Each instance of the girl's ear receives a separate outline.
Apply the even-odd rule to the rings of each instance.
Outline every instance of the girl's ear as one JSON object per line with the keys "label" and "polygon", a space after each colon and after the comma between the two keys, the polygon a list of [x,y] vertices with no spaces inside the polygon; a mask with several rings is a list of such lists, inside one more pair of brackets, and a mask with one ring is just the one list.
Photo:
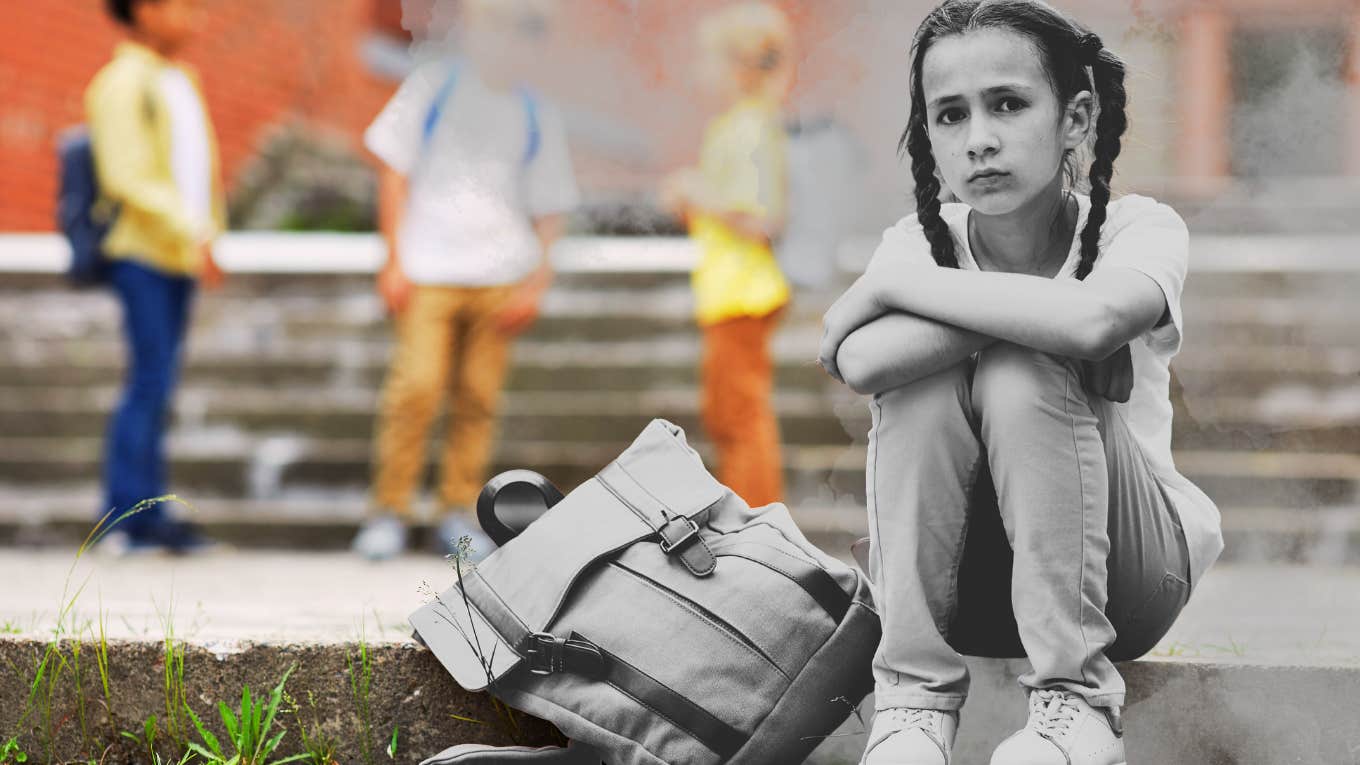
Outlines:
{"label": "girl's ear", "polygon": [[1088,90],[1082,90],[1069,100],[1064,118],[1063,133],[1065,148],[1073,150],[1083,145],[1094,130],[1094,99],[1092,93]]}

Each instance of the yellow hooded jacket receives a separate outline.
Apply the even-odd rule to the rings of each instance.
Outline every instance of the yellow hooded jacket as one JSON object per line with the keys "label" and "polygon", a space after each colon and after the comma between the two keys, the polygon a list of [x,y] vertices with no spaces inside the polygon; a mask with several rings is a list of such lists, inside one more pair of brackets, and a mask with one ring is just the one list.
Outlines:
{"label": "yellow hooded jacket", "polygon": [[146,46],[130,41],[119,44],[112,61],[100,70],[85,91],[85,105],[96,171],[102,197],[97,213],[116,216],[103,246],[109,258],[134,260],[167,274],[193,276],[200,270],[202,246],[225,228],[225,208],[216,140],[204,106],[210,162],[213,220],[206,224],[192,220],[172,174],[169,108],[157,84],[161,68],[178,66],[189,76],[201,98],[201,87],[195,72],[180,63],[173,63]]}

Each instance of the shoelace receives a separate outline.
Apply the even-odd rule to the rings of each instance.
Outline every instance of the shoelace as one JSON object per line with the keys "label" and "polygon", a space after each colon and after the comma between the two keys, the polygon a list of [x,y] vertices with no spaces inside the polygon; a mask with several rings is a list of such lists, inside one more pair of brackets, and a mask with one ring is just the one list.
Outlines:
{"label": "shoelace", "polygon": [[1038,690],[1033,692],[1031,698],[1031,706],[1030,727],[1042,735],[1049,737],[1061,737],[1067,735],[1082,711],[1073,694],[1057,691]]}
{"label": "shoelace", "polygon": [[915,728],[926,730],[933,730],[936,715],[943,713],[934,710],[896,707],[883,711],[889,716],[889,720],[900,725],[901,730],[909,730]]}

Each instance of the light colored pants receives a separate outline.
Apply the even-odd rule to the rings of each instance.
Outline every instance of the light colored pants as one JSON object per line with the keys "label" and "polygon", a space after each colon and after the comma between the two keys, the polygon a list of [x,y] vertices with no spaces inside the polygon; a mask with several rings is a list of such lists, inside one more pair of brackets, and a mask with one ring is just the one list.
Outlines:
{"label": "light colored pants", "polygon": [[717,452],[718,479],[754,508],[782,500],[783,482],[779,427],[772,401],[773,365],[770,350],[771,338],[783,313],[782,308],[765,315],[738,317],[703,326],[703,351],[701,375],[702,396],[701,411],[704,427]]}
{"label": "light colored pants", "polygon": [[439,498],[442,509],[470,508],[481,490],[493,447],[499,403],[512,339],[495,327],[495,316],[508,299],[515,285],[484,287],[455,287],[416,285],[406,308],[396,319],[397,343],[381,397],[375,442],[373,506],[402,515],[410,514],[412,496],[425,469],[428,431],[444,400],[450,401],[441,467]]}
{"label": "light colored pants", "polygon": [[960,708],[968,690],[968,671],[960,655],[1028,657],[1032,669],[1018,678],[1022,688],[1066,688],[1098,706],[1124,706],[1125,686],[1112,662],[1136,658],[1156,646],[1188,599],[1188,554],[1180,524],[1128,429],[1122,407],[1083,390],[1079,363],[1007,343],[996,343],[967,362],[873,397],[867,473],[870,538],[869,567],[884,634],[874,660],[876,707]]}

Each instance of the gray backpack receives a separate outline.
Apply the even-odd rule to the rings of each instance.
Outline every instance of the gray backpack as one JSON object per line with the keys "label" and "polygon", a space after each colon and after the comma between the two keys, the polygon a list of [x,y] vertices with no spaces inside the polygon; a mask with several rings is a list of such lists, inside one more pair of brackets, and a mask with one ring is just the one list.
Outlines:
{"label": "gray backpack", "polygon": [[881,633],[865,576],[806,541],[782,503],[753,508],[711,476],[679,427],[658,418],[617,458],[471,570],[464,570],[456,584],[409,617],[416,633],[464,689],[489,692],[515,708],[549,721],[567,736],[593,748],[611,765],[799,763],[856,708],[872,687],[870,664]]}

